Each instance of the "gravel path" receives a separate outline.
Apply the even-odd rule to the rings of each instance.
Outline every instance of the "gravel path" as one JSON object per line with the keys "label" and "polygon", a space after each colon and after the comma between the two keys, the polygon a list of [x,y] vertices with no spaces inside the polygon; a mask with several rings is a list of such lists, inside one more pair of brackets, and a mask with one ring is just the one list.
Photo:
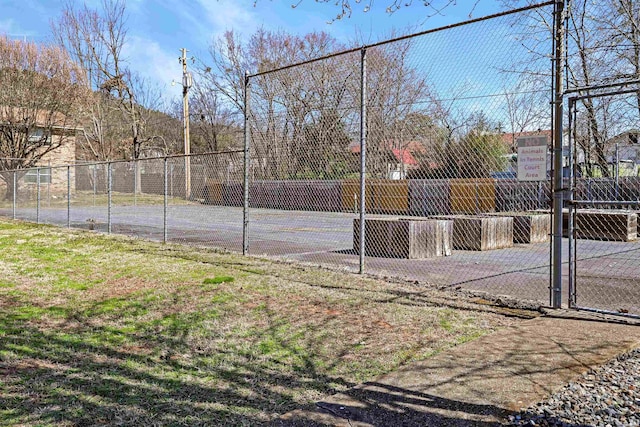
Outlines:
{"label": "gravel path", "polygon": [[553,426],[576,427],[580,426],[615,427],[629,426],[634,427],[640,426],[640,348],[619,357],[605,365],[586,373],[578,380],[569,384],[545,401],[529,408],[510,418],[509,426]]}

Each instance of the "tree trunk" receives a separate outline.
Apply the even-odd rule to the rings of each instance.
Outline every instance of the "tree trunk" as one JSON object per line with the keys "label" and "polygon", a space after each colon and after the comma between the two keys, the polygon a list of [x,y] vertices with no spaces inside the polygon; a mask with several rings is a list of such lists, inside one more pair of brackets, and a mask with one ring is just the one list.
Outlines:
{"label": "tree trunk", "polygon": [[13,191],[14,193],[13,181],[11,180],[7,182],[6,183],[6,191],[4,199],[5,201],[9,201],[13,200]]}
{"label": "tree trunk", "polygon": [[591,99],[587,98],[583,102],[587,110],[587,115],[589,123],[590,133],[593,140],[593,146],[595,154],[595,159],[602,172],[603,176],[606,178],[610,178],[610,173],[604,150],[606,141],[600,130],[597,118],[595,108]]}

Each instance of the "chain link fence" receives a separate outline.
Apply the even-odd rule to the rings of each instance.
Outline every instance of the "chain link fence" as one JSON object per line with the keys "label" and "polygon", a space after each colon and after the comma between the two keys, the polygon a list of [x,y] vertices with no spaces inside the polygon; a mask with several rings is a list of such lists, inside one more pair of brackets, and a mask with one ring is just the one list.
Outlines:
{"label": "chain link fence", "polygon": [[249,252],[438,284],[512,296],[549,303],[550,172],[535,183],[516,180],[517,140],[523,137],[542,136],[551,144],[551,77],[552,35],[538,24],[553,21],[551,2],[509,13],[383,42],[290,67],[249,76],[247,80],[247,128],[251,157],[249,173]]}
{"label": "chain link fence", "polygon": [[[104,232],[127,234],[167,242],[202,245],[438,285],[548,304],[550,299],[553,178],[552,113],[553,1],[513,11],[375,44],[275,70],[248,75],[245,80],[245,149],[236,151],[0,172],[0,189],[4,194],[0,214],[15,218]],[[563,273],[571,284],[563,297],[573,306],[638,314],[640,266],[637,260],[637,203],[640,198],[637,151],[633,158],[628,148],[638,143],[627,116],[635,92],[598,100],[603,110],[629,126],[609,129],[603,154],[594,146],[584,102],[572,101],[566,151],[562,156],[565,193]],[[534,141],[540,149],[535,158],[519,149]]]}
{"label": "chain link fence", "polygon": [[[0,205],[0,214],[15,219],[102,232],[124,234],[159,241],[213,246],[238,251],[242,251],[243,225],[242,201],[243,151],[233,151],[189,156],[188,162],[184,156],[101,163],[92,163],[1,172],[0,189],[5,196]],[[189,165],[191,171],[190,180],[185,176],[185,165]]]}

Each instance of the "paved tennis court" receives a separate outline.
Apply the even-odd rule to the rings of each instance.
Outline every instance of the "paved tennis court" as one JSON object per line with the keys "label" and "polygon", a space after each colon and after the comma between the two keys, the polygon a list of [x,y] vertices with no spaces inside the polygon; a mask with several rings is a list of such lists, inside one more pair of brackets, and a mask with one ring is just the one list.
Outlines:
{"label": "paved tennis court", "polygon": [[[517,244],[512,248],[480,252],[454,250],[452,256],[422,260],[413,260],[366,257],[366,272],[392,277],[478,291],[549,304],[549,279],[550,247],[548,243],[536,244]],[[359,267],[359,256],[353,252],[353,220],[358,215],[354,213],[340,213],[252,209],[249,216],[249,253],[255,255],[264,255],[357,271]],[[582,306],[640,314],[640,242],[611,242],[578,240],[578,264],[577,302]],[[241,251],[243,226],[242,208],[170,203],[167,208],[166,229],[168,241]],[[111,232],[162,241],[165,227],[164,206],[160,205],[111,206]],[[106,206],[72,206],[70,219],[72,227],[106,232],[109,212]],[[39,212],[32,208],[16,210],[16,218],[45,223],[67,226],[67,208],[41,208]],[[12,209],[0,209],[0,215],[12,217]],[[568,264],[564,263],[565,276],[568,276]],[[564,252],[568,251],[566,238]]]}

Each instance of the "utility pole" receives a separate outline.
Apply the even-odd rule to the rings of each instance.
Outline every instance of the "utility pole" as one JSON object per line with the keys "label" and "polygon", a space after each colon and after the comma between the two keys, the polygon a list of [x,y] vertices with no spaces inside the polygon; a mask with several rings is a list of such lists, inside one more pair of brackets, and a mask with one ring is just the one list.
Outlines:
{"label": "utility pole", "polygon": [[191,197],[190,148],[189,117],[188,92],[190,87],[192,86],[192,76],[187,70],[187,56],[186,58],[187,48],[181,48],[182,55],[179,59],[182,65],[183,71],[182,86],[183,84],[183,123],[184,145],[184,151],[185,159],[184,157],[185,175],[185,200],[189,200]]}

